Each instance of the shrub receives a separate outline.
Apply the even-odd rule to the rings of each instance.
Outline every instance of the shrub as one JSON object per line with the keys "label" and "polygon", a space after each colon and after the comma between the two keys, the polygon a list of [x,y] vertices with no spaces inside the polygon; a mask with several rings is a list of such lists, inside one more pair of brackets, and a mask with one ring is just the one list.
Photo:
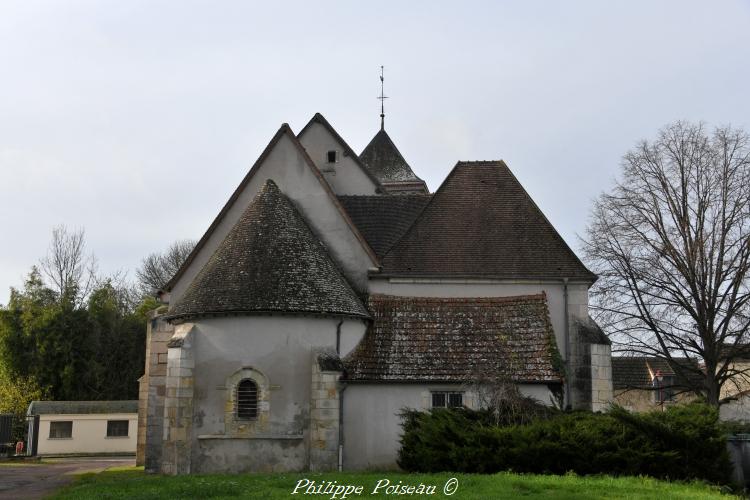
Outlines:
{"label": "shrub", "polygon": [[427,412],[407,411],[403,413],[403,432],[398,464],[405,470],[423,472],[454,471],[458,472],[489,473],[508,470],[516,472],[562,474],[571,471],[581,474],[642,475],[672,479],[701,479],[716,483],[728,483],[731,468],[726,448],[726,440],[715,409],[698,403],[672,407],[664,412],[633,414],[617,406],[605,414],[582,412],[559,413],[526,425],[496,426],[492,424],[486,412],[463,409],[438,409]]}

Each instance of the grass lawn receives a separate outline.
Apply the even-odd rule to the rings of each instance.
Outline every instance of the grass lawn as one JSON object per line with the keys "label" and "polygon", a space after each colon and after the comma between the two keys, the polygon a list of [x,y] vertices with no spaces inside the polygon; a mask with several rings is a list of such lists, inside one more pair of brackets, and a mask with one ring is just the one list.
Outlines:
{"label": "grass lawn", "polygon": [[[205,498],[220,499],[228,498],[259,499],[306,499],[315,500],[332,499],[332,494],[315,494],[303,495],[304,488],[300,488],[295,496],[292,492],[299,481],[307,479],[318,484],[335,481],[340,485],[363,486],[362,495],[351,494],[345,498],[399,498],[512,499],[518,498],[539,499],[727,499],[732,497],[723,494],[716,488],[697,483],[671,483],[645,478],[629,478],[523,475],[504,473],[491,475],[437,474],[409,474],[390,472],[346,473],[327,473],[215,475],[198,475],[171,477],[145,474],[140,468],[127,468],[94,474],[84,474],[79,479],[56,494],[53,498],[77,500],[94,499],[173,499]],[[405,495],[387,494],[383,488],[375,495],[371,494],[378,481],[388,479],[392,485],[399,483],[416,486],[421,484],[437,486],[434,495]],[[452,496],[444,495],[443,489],[447,481],[454,476],[458,481],[458,488]]]}

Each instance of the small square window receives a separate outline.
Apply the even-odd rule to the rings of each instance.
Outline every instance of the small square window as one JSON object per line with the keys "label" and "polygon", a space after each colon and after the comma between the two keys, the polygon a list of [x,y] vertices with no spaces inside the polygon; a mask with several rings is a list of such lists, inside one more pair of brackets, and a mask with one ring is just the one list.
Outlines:
{"label": "small square window", "polygon": [[463,392],[437,391],[432,393],[432,408],[448,408],[463,407]]}
{"label": "small square window", "polygon": [[49,439],[57,439],[72,438],[72,421],[54,421],[50,422],[50,426]]}
{"label": "small square window", "polygon": [[327,152],[327,163],[336,163],[337,161],[337,151],[333,150]]}
{"label": "small square window", "polygon": [[107,437],[128,437],[129,422],[128,420],[107,420]]}

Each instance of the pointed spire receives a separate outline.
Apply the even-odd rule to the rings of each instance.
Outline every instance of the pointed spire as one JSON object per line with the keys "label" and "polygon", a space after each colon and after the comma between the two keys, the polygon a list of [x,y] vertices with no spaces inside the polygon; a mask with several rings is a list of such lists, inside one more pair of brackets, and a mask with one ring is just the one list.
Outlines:
{"label": "pointed spire", "polygon": [[384,66],[381,65],[381,72],[380,76],[381,86],[381,95],[377,99],[381,100],[381,115],[380,113],[381,121],[381,130],[384,130],[384,100],[388,98],[388,97],[384,95]]}

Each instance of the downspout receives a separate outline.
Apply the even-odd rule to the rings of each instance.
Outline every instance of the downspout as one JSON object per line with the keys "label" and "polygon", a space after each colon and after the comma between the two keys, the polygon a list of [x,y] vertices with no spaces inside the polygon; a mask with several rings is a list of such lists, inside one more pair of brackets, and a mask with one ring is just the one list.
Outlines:
{"label": "downspout", "polygon": [[343,471],[344,459],[344,444],[343,421],[344,409],[343,411],[344,403],[344,392],[347,387],[343,382],[341,388],[339,391],[339,437],[338,460],[338,471],[341,472]]}
{"label": "downspout", "polygon": [[563,278],[564,314],[564,341],[565,363],[565,405],[568,410],[571,406],[570,385],[572,380],[570,366],[570,347],[569,316],[568,293],[568,278]]}
{"label": "downspout", "polygon": [[[339,391],[339,432],[338,438],[339,442],[338,451],[338,470],[339,472],[343,471],[343,412],[344,392],[347,386],[340,381],[338,382],[342,385]],[[342,318],[337,325],[336,336],[336,353],[340,356],[341,325],[344,323]]]}
{"label": "downspout", "polygon": [[338,323],[336,327],[336,352],[339,356],[340,354],[340,347],[341,331],[341,327],[343,323],[344,319],[341,319]]}

